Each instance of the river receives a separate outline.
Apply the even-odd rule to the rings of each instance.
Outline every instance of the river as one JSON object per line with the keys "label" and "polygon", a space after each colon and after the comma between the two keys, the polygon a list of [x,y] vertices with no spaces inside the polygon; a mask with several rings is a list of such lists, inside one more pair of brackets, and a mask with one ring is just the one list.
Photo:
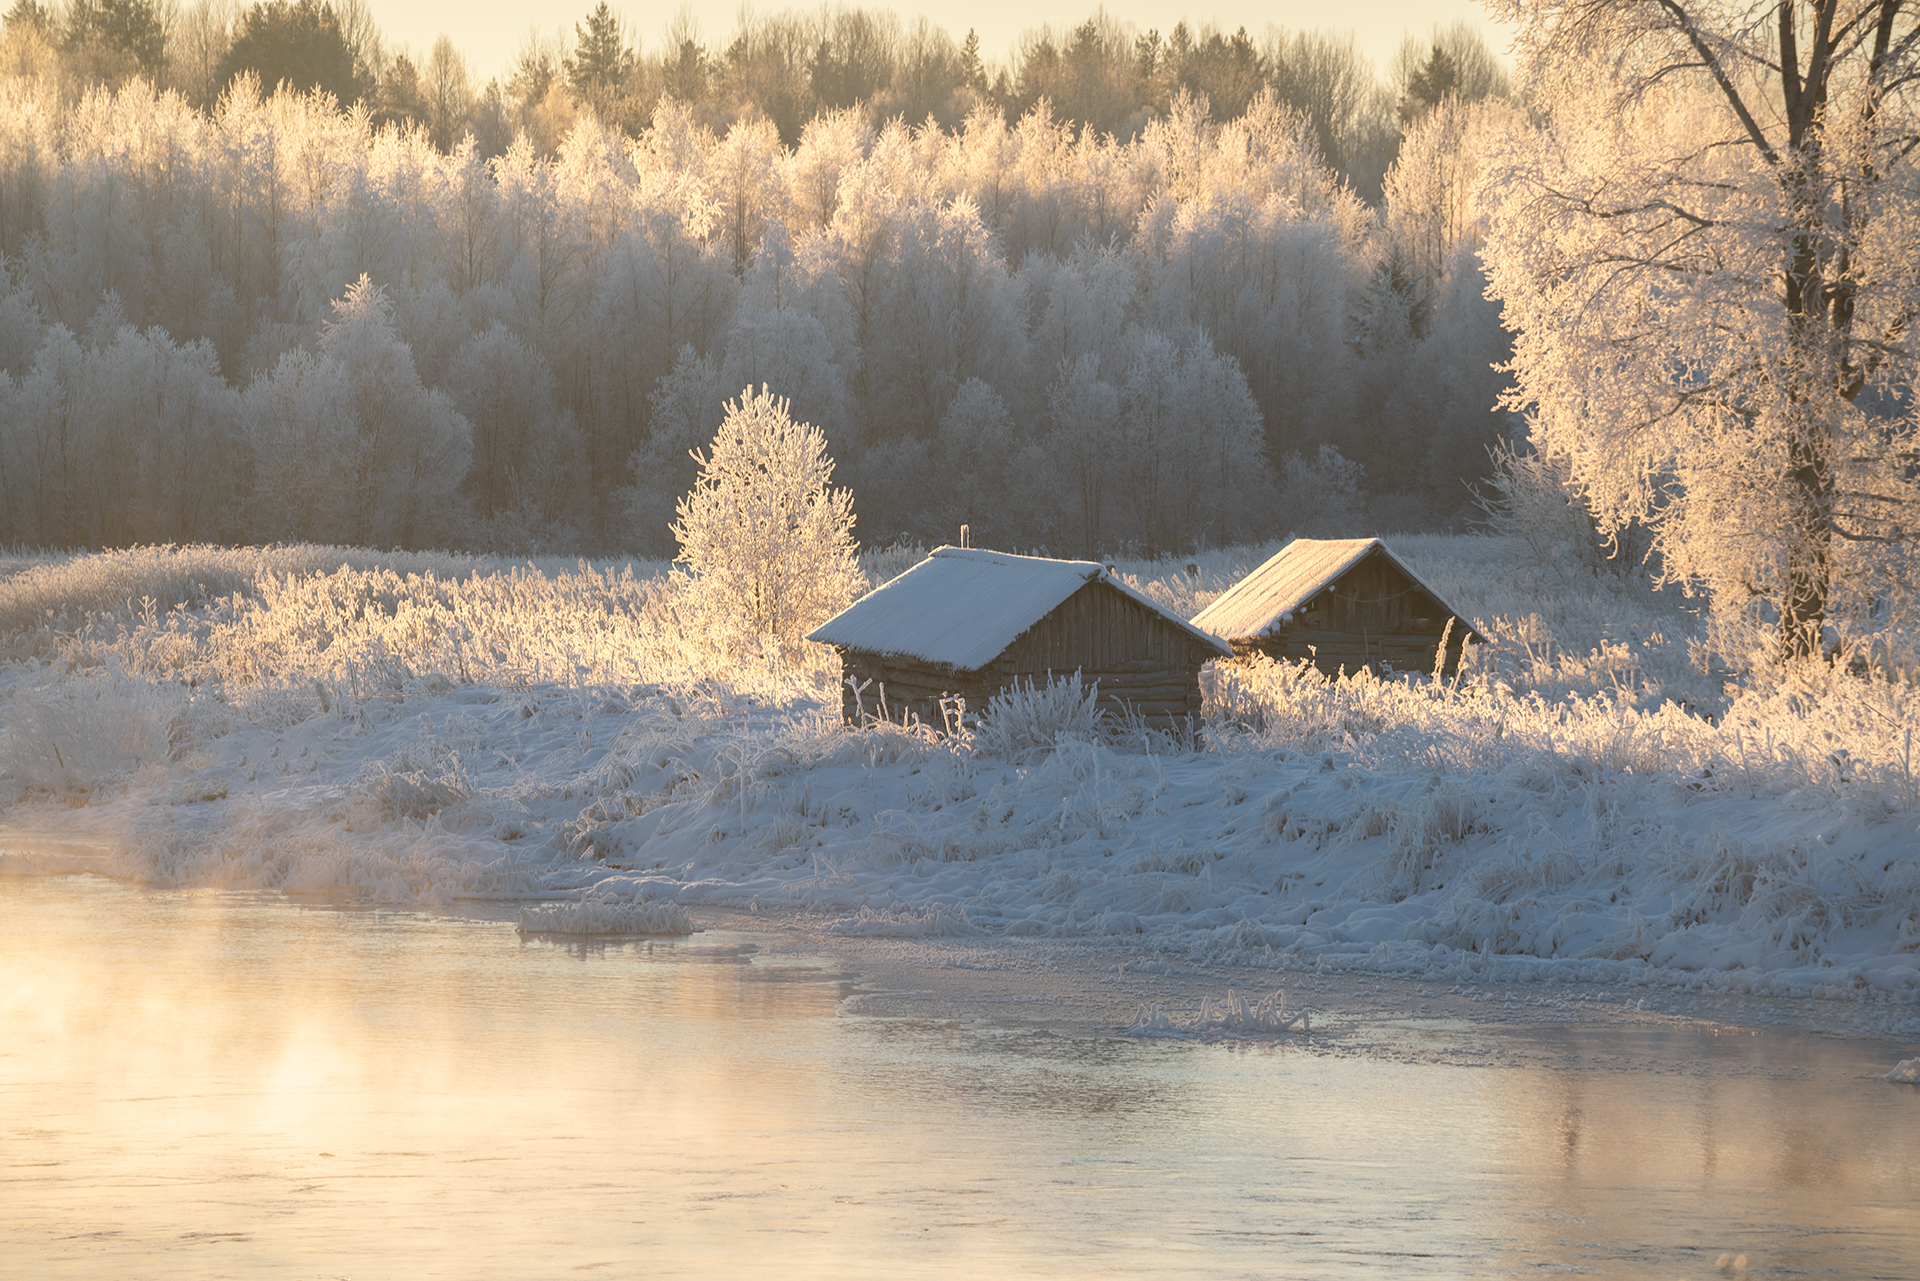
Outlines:
{"label": "river", "polygon": [[[1702,1014],[1676,999],[1646,1011],[1643,993],[1562,993],[1154,964],[1109,948],[987,940],[862,942],[829,938],[804,921],[720,918],[691,938],[590,943],[519,934],[497,908],[463,916],[326,907],[265,895],[147,889],[91,875],[0,876],[0,1277],[279,1277],[1192,1276],[1920,1276],[1920,1089],[1875,1079],[1915,1046],[1801,1030],[1762,1001]],[[1237,986],[1315,1008],[1314,1032],[1237,1038],[1124,1036],[1137,1000],[1186,1001]]]}

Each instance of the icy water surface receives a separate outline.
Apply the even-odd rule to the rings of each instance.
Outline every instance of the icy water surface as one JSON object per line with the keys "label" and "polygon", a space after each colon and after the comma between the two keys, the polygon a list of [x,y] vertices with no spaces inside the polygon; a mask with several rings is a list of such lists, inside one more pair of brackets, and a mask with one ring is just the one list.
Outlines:
{"label": "icy water surface", "polygon": [[865,998],[857,957],[719,929],[681,940],[580,947],[518,937],[509,923],[313,908],[260,897],[148,891],[86,877],[0,877],[0,1276],[45,1277],[1425,1276],[1578,1275],[1920,1277],[1920,1089],[1878,1082],[1901,1046],[1673,1022],[1513,1029],[1442,1017],[1368,1028],[1362,1015],[1329,1011],[1329,1034],[1240,1043],[1134,1039],[1046,1009],[1074,998],[1035,979],[979,1001]]}

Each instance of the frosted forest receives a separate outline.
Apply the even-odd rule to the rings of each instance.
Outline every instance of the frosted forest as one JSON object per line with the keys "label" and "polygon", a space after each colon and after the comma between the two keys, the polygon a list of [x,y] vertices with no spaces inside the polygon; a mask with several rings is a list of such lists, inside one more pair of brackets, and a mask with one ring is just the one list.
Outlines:
{"label": "frosted forest", "polygon": [[[1911,331],[1920,302],[1915,16],[1888,0],[1776,5],[1501,3],[1520,31],[1514,79],[1469,31],[1439,30],[1378,71],[1324,32],[1139,31],[1099,14],[1071,32],[1032,31],[1005,66],[934,28],[854,8],[753,17],[711,46],[682,19],[658,49],[636,48],[603,6],[484,85],[444,39],[427,59],[388,51],[359,5],[153,8],[141,0],[18,1],[0,38],[0,701],[0,799],[8,825],[98,843],[118,876],[389,903],[524,902],[527,929],[630,932],[692,928],[687,908],[809,910],[840,934],[1089,937],[1246,964],[1920,1000],[1920,778],[1915,775],[1920,444]],[[1482,637],[1456,672],[1339,674],[1253,657],[1209,664],[1200,714],[1171,730],[1104,714],[1071,674],[929,723],[842,722],[839,658],[804,634],[965,527],[974,546],[1100,561],[1144,598],[1189,619],[1292,538],[1382,534]],[[299,22],[333,61],[273,62]]]}
{"label": "frosted forest", "polygon": [[[202,106],[161,77],[106,83],[15,73],[0,96],[0,257],[6,262],[0,364],[7,372],[0,538],[38,546],[305,539],[385,546],[670,554],[666,524],[728,397],[764,383],[829,433],[841,480],[858,496],[862,540],[949,539],[967,521],[981,544],[1093,555],[1115,548],[1173,552],[1352,522],[1369,501],[1398,529],[1457,524],[1503,425],[1495,403],[1508,344],[1472,250],[1479,231],[1468,210],[1477,133],[1513,114],[1502,98],[1446,99],[1413,122],[1373,207],[1328,160],[1317,123],[1263,84],[1227,113],[1179,82],[1117,133],[953,84],[940,113],[912,117],[888,100],[828,106],[783,131],[741,68],[736,102],[687,101],[661,91],[642,114],[604,121],[559,78],[511,134],[436,136],[431,127],[241,73]],[[1282,521],[1275,501],[1288,487],[1323,510]],[[6,27],[19,72],[30,16]]]}

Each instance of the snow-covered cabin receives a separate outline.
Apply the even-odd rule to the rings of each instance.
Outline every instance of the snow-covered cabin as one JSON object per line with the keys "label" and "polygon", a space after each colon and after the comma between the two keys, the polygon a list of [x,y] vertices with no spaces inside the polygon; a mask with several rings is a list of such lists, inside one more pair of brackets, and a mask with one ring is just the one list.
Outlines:
{"label": "snow-covered cabin", "polygon": [[848,723],[879,710],[883,689],[887,715],[898,720],[908,711],[935,727],[942,723],[940,701],[951,695],[963,696],[971,712],[980,713],[993,695],[1026,681],[1042,687],[1051,676],[1080,672],[1084,681],[1098,682],[1099,704],[1163,723],[1200,711],[1199,669],[1207,660],[1232,654],[1224,641],[1151,601],[1096,563],[1059,560],[945,546],[808,634],[809,639],[838,647],[843,664],[843,713]]}
{"label": "snow-covered cabin", "polygon": [[1465,643],[1484,639],[1377,538],[1339,540],[1296,539],[1196,615],[1193,625],[1227,639],[1237,654],[1263,653],[1282,660],[1310,660],[1327,675],[1367,668],[1378,674],[1433,671],[1442,636],[1446,635],[1445,671],[1456,667]]}

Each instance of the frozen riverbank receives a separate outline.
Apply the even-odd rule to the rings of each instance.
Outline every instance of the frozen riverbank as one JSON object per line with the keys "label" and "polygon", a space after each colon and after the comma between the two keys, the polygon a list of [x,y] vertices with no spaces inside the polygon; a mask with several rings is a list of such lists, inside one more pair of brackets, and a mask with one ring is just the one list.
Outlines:
{"label": "frozen riverbank", "polygon": [[[451,580],[344,569],[170,615],[88,627],[7,669],[8,722],[0,751],[15,796],[5,820],[18,830],[101,841],[112,874],[152,884],[272,889],[345,901],[430,905],[472,901],[802,909],[842,937],[1114,939],[1147,954],[1279,968],[1414,975],[1450,986],[1491,980],[1912,1002],[1920,997],[1920,797],[1900,730],[1920,713],[1911,685],[1833,674],[1730,698],[1711,722],[1655,697],[1671,639],[1568,646],[1540,621],[1484,624],[1498,638],[1469,680],[1443,687],[1361,679],[1328,685],[1283,667],[1225,670],[1211,677],[1209,720],[1187,739],[1086,728],[1067,693],[968,738],[839,724],[831,666],[818,656],[729,668],[676,632],[671,583],[586,568]],[[1146,590],[1196,590],[1186,574]]]}
{"label": "frozen riverbank", "polygon": [[1109,938],[1172,957],[1421,976],[1446,985],[1497,979],[1913,1001],[1920,988],[1911,814],[1862,815],[1834,793],[1644,774],[1538,749],[1482,767],[1408,769],[1344,750],[1149,751],[1069,738],[1012,763],[886,728],[845,734],[823,710],[741,710],[696,718],[666,692],[470,688],[407,695],[278,728],[234,728],[211,745],[201,769],[169,771],[78,810],[44,802],[15,805],[12,824],[49,835],[93,833],[111,849],[110,873],[154,884],[268,888],[351,901],[421,904],[573,898],[733,909],[802,908],[844,936]]}

